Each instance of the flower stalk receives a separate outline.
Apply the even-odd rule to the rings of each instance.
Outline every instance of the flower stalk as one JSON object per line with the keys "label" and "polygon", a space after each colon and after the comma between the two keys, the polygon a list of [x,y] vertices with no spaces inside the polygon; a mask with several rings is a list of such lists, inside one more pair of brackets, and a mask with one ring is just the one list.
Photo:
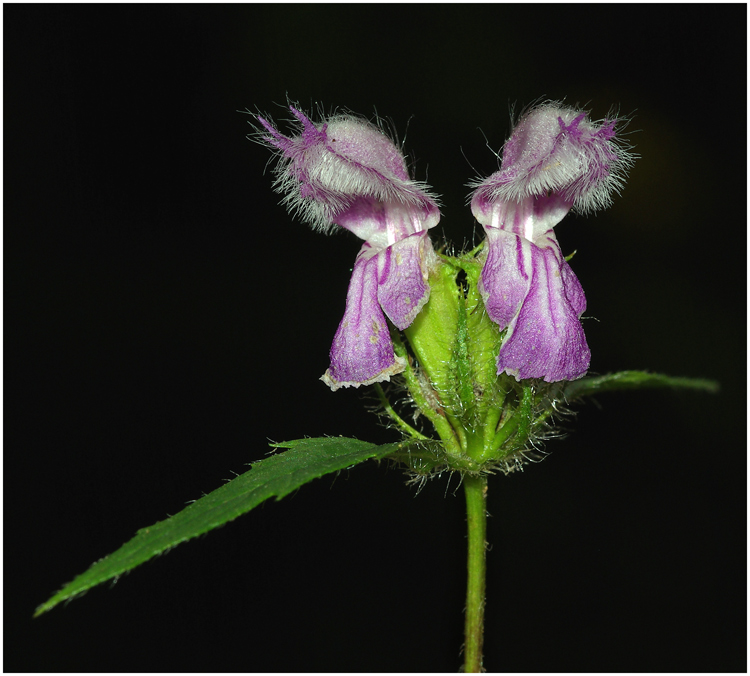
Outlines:
{"label": "flower stalk", "polygon": [[467,511],[468,550],[467,563],[467,586],[465,616],[464,673],[478,673],[483,671],[484,617],[486,589],[486,556],[487,544],[486,535],[487,513],[486,509],[487,491],[487,475],[475,477],[467,475],[464,479],[464,487]]}

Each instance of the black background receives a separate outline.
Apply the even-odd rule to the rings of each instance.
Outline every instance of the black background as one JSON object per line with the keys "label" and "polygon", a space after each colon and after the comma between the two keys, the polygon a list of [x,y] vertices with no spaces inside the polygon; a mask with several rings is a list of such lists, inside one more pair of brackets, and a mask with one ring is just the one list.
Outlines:
{"label": "black background", "polygon": [[32,610],[65,582],[148,524],[164,518],[266,453],[266,442],[333,433],[386,443],[396,438],[365,411],[359,391],[330,392],[321,382],[359,242],[347,233],[327,238],[290,219],[271,190],[267,150],[246,140],[248,108],[283,119],[287,96],[308,110],[319,103],[392,118],[414,160],[415,173],[443,196],[441,232],[459,246],[474,235],[465,182],[498,168],[494,155],[510,132],[509,109],[545,97],[585,104],[600,118],[614,105],[635,115],[631,138],[642,157],[613,208],[589,218],[570,216],[556,231],[589,298],[586,328],[595,373],[634,368],[721,380],[720,395],[658,392],[611,394],[581,409],[569,439],[548,444],[551,457],[518,475],[491,480],[486,665],[490,671],[745,671],[745,117],[746,7],[689,5],[65,6],[5,5],[4,9],[5,273],[5,670],[13,671],[455,671],[460,666],[464,582],[464,504],[455,482],[433,481],[416,498],[398,470],[372,463],[318,481],[137,569],[119,581],[32,621]]}

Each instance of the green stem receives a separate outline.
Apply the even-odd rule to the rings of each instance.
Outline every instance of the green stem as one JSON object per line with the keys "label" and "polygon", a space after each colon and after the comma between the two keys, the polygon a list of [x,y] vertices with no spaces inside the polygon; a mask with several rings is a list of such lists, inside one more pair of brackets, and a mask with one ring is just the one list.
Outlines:
{"label": "green stem", "polygon": [[464,476],[464,485],[467,507],[468,548],[467,569],[468,574],[465,618],[464,673],[478,673],[483,671],[483,647],[486,569],[486,526],[487,514],[486,510],[487,476]]}

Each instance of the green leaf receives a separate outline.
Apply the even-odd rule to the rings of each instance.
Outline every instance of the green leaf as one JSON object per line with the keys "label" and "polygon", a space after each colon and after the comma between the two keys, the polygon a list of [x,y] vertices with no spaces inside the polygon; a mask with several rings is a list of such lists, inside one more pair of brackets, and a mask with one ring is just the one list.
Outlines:
{"label": "green leaf", "polygon": [[692,389],[715,393],[719,391],[719,385],[716,381],[695,378],[673,377],[641,371],[624,371],[601,376],[583,378],[579,380],[567,382],[563,388],[564,397],[569,401],[580,397],[608,391],[630,389],[653,388],[665,388]]}
{"label": "green leaf", "polygon": [[84,592],[96,585],[119,576],[151,558],[179,544],[224,524],[249,511],[273,495],[278,500],[315,478],[353,466],[368,459],[384,457],[397,451],[401,445],[396,443],[380,446],[359,440],[337,437],[325,437],[296,440],[271,445],[289,450],[252,463],[252,468],[219,488],[197,500],[175,515],[150,527],[139,530],[133,538],[112,554],[98,561],[36,609],[35,616],[42,614],[60,603]]}

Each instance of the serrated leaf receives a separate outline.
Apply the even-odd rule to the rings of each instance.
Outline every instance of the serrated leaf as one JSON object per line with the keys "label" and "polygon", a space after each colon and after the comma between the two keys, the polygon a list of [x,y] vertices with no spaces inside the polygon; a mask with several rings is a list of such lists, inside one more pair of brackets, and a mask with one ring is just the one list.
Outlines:
{"label": "serrated leaf", "polygon": [[588,377],[566,383],[563,389],[566,399],[571,400],[584,396],[609,391],[631,389],[654,388],[665,388],[692,389],[715,393],[719,391],[719,385],[716,381],[694,378],[674,377],[640,371],[624,371],[601,376]]}
{"label": "serrated leaf", "polygon": [[380,446],[359,440],[337,437],[325,437],[291,441],[271,445],[277,448],[290,449],[253,463],[251,469],[194,502],[172,517],[141,530],[118,550],[98,561],[36,609],[35,616],[42,614],[61,602],[76,596],[101,583],[117,577],[170,548],[222,525],[249,511],[270,497],[282,498],[306,483],[327,474],[356,465],[368,459],[385,457],[400,448],[397,443]]}

